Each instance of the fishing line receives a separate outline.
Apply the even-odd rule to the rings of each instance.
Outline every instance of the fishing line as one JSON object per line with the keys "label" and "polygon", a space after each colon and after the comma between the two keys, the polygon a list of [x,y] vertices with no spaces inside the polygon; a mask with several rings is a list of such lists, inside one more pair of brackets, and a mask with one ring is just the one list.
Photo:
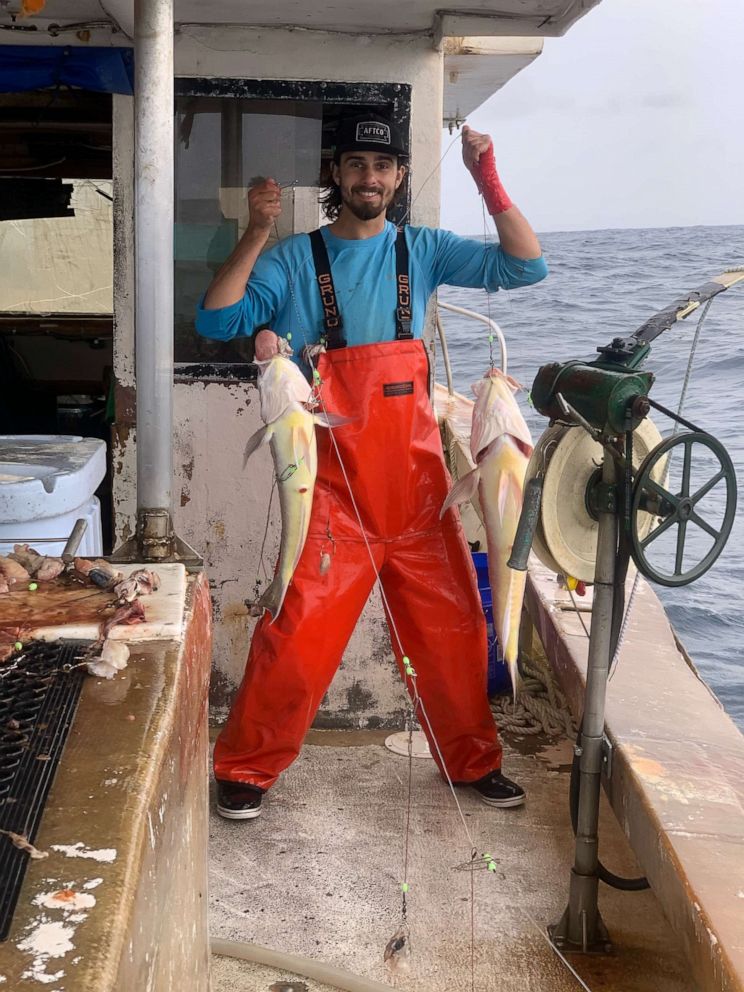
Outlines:
{"label": "fishing line", "polygon": [[458,140],[462,140],[459,132],[447,147],[437,163],[423,182],[400,221],[398,226],[402,227],[412,212],[413,208],[421,195],[424,189],[432,178],[441,168],[442,163]]}
{"label": "fishing line", "polygon": [[261,568],[263,568],[264,578],[269,579],[269,572],[265,564],[264,553],[270,523],[273,498],[277,483],[276,473],[274,472],[267,511],[265,527],[261,546],[254,585],[254,597],[256,601],[259,597],[259,587],[261,583],[259,576]]}
{"label": "fishing line", "polygon": [[524,907],[519,907],[523,913],[557,956],[571,973],[585,992],[592,992],[591,988],[586,984],[560,950],[549,938],[542,928]]}
{"label": "fishing line", "polygon": [[[484,237],[484,251],[488,250],[488,242],[487,223],[486,219],[487,215],[484,198],[481,195],[481,204],[483,217]],[[488,339],[489,347],[489,360],[490,370],[493,370],[495,366],[493,345],[494,337],[492,330],[489,329]],[[487,287],[486,289],[487,315],[490,322],[492,320],[491,309],[491,294]]]}

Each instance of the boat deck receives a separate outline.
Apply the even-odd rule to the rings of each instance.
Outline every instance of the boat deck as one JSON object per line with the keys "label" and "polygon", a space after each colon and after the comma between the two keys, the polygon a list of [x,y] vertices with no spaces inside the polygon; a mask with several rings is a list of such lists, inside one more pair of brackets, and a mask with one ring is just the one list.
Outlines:
{"label": "boat deck", "polygon": [[[498,873],[474,873],[474,980],[471,984],[471,873],[453,869],[470,858],[469,844],[450,793],[430,759],[415,759],[410,833],[409,912],[412,952],[410,972],[391,979],[383,963],[383,950],[400,922],[400,891],[407,805],[407,759],[388,752],[381,731],[313,731],[300,757],[273,788],[260,819],[231,823],[210,812],[210,931],[213,937],[241,940],[316,959],[407,992],[477,990],[574,992],[582,986],[545,940],[544,927],[559,918],[565,906],[573,847],[567,804],[570,743],[511,742],[506,751],[504,769],[526,787],[529,802],[521,809],[502,811],[488,808],[469,790],[457,791],[475,846],[497,859]],[[609,956],[572,956],[572,963],[589,989],[631,992],[685,992],[694,989],[682,948],[651,892],[623,893],[601,887],[601,910],[615,949]],[[329,987],[291,973],[213,956],[212,992],[269,992],[294,981],[303,992],[331,992]],[[614,871],[631,875],[641,873],[608,805],[604,805],[600,834],[603,859]]]}

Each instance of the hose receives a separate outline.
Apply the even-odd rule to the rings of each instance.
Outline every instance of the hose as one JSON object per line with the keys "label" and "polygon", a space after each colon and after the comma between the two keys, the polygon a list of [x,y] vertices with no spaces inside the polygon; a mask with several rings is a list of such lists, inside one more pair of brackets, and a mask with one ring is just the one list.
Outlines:
{"label": "hose", "polygon": [[326,984],[344,992],[392,992],[392,986],[358,976],[340,968],[302,956],[278,951],[248,942],[210,938],[210,948],[212,953],[287,971]]}

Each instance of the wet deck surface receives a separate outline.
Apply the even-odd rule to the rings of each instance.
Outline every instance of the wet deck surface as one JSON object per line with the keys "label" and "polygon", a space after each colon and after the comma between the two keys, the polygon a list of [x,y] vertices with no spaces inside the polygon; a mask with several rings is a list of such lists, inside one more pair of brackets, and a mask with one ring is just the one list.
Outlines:
{"label": "wet deck surface", "polygon": [[[500,991],[572,992],[582,987],[548,945],[540,930],[559,917],[565,906],[573,847],[567,806],[569,743],[506,752],[504,770],[527,788],[528,804],[522,809],[501,811],[488,808],[466,789],[457,792],[476,847],[498,859],[498,874],[475,874],[475,980],[471,986],[471,922],[470,873],[452,869],[469,858],[469,843],[449,792],[429,760],[415,761],[409,860],[409,920],[413,950],[410,973],[391,980],[383,964],[383,949],[399,924],[408,762],[384,749],[380,733],[313,733],[301,756],[269,794],[263,815],[255,821],[230,823],[210,812],[210,929],[213,936],[247,941],[324,961],[407,992]],[[623,893],[600,887],[600,907],[616,949],[611,956],[572,957],[572,963],[590,989],[630,992],[693,992],[682,950],[651,892]],[[272,984],[298,976],[215,957],[213,961],[213,992],[269,992]],[[602,859],[613,871],[629,875],[640,874],[629,848],[610,811],[604,808],[600,837]],[[326,992],[326,986],[302,978],[308,992]]]}

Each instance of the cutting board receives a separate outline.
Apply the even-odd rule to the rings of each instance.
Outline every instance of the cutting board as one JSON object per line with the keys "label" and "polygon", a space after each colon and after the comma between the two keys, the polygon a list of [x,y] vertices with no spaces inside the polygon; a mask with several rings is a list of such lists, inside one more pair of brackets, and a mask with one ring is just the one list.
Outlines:
{"label": "cutting board", "polygon": [[[97,640],[102,617],[101,610],[113,600],[111,594],[89,585],[71,585],[56,582],[39,585],[38,591],[19,590],[0,598],[0,628],[22,627],[25,639],[55,640],[60,639]],[[146,620],[140,624],[115,626],[109,634],[110,638],[129,642],[156,639],[175,639],[181,636],[183,622],[186,587],[186,569],[180,562],[152,566],[162,580],[158,591],[141,598]],[[139,564],[117,565],[125,577],[143,565]]]}

